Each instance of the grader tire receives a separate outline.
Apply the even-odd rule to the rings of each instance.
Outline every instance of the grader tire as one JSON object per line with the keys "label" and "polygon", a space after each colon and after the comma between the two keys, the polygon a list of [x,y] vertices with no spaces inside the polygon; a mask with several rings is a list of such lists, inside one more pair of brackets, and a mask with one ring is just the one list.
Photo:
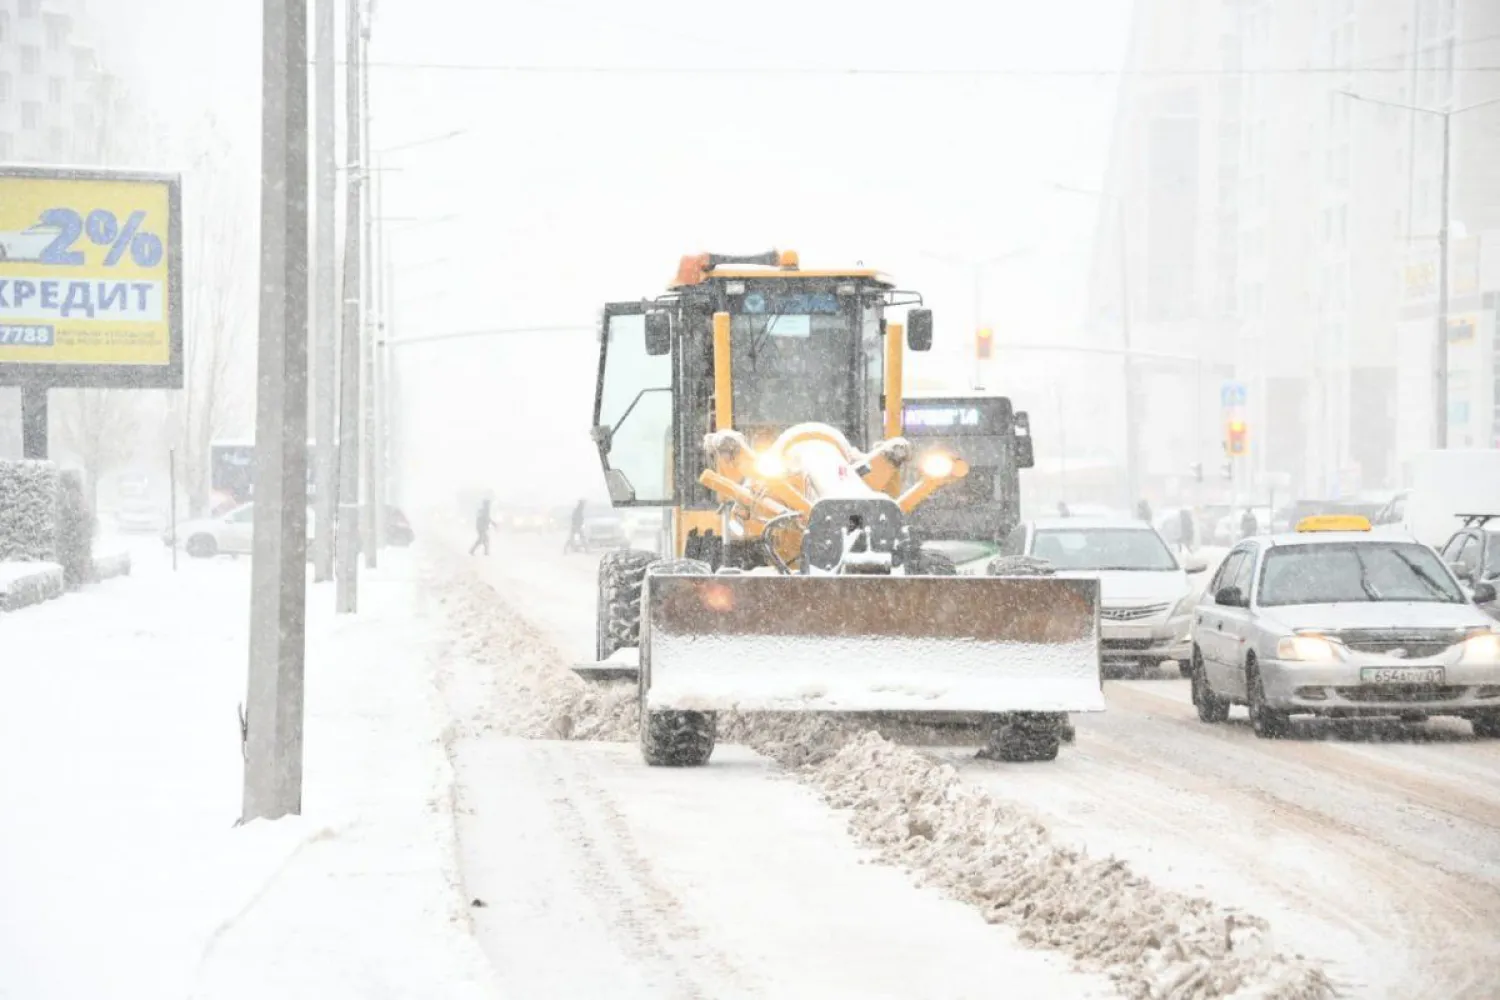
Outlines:
{"label": "grader tire", "polygon": [[655,553],[633,550],[619,550],[606,553],[600,559],[598,569],[597,640],[597,660],[604,661],[621,648],[632,648],[639,645],[642,593],[648,567],[659,559]]}
{"label": "grader tire", "polygon": [[980,753],[985,758],[1009,762],[1035,762],[1055,760],[1060,750],[1066,716],[1059,713],[1017,712],[999,716],[992,724],[989,743]]}
{"label": "grader tire", "polygon": [[[714,749],[716,740],[716,714],[711,712],[675,711],[651,711],[646,708],[644,682],[641,692],[641,719],[639,737],[642,755],[648,766],[694,767],[707,765]],[[678,575],[711,575],[712,569],[708,563],[692,559],[659,559],[652,562],[643,575],[671,574]]]}

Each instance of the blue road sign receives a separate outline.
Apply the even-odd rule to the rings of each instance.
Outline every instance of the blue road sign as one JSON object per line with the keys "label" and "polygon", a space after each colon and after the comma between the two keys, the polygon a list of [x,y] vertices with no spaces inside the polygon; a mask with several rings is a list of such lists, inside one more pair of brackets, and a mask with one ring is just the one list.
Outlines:
{"label": "blue road sign", "polygon": [[1226,408],[1241,407],[1245,406],[1247,401],[1247,386],[1241,382],[1224,382],[1221,387],[1221,405]]}

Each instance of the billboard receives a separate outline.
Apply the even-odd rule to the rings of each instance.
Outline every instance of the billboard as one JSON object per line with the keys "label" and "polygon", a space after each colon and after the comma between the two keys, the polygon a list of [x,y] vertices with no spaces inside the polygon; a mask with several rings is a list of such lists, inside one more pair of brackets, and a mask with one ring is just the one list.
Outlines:
{"label": "billboard", "polygon": [[101,169],[0,166],[0,385],[55,387],[182,388],[183,352],[180,183],[177,176]]}

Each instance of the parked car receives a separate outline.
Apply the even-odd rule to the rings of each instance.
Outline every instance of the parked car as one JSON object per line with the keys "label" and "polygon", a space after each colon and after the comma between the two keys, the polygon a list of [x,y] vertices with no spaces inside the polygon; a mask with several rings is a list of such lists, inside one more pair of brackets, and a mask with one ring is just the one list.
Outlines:
{"label": "parked car", "polygon": [[1026,555],[1046,561],[1060,577],[1094,577],[1100,581],[1101,601],[1100,620],[1102,656],[1106,670],[1154,668],[1167,659],[1176,661],[1183,676],[1187,676],[1190,646],[1188,630],[1197,593],[1188,575],[1205,572],[1208,564],[1194,554],[1181,561],[1151,524],[1130,517],[1101,518],[1070,517],[1041,519],[1021,523],[1006,540],[1001,555]]}
{"label": "parked car", "polygon": [[1211,724],[1225,721],[1232,704],[1246,704],[1255,735],[1265,738],[1285,735],[1293,713],[1345,717],[1383,715],[1415,720],[1438,714],[1468,718],[1477,736],[1500,738],[1500,629],[1474,603],[1495,600],[1494,585],[1479,583],[1471,600],[1435,551],[1412,538],[1372,532],[1369,520],[1356,516],[1325,516],[1306,519],[1293,533],[1245,539],[1228,554],[1194,612],[1192,630],[1191,693],[1200,719]]}
{"label": "parked car", "polygon": [[[1488,583],[1493,587],[1500,586],[1500,514],[1476,514],[1470,516],[1462,529],[1454,533],[1440,550],[1443,559],[1468,594],[1472,596],[1479,584]],[[1479,602],[1481,609],[1494,618],[1500,619],[1500,601]]]}
{"label": "parked car", "polygon": [[151,533],[163,531],[169,519],[159,505],[140,500],[128,500],[120,503],[113,513],[114,522],[119,530],[126,533]]}
{"label": "parked car", "polygon": [[[254,514],[253,503],[240,505],[221,515],[187,521],[178,525],[175,534],[176,542],[190,556],[197,558],[210,558],[219,554],[244,555],[252,552]],[[310,554],[314,528],[314,513],[310,507],[307,512],[307,539]],[[164,532],[163,540],[166,545],[172,545],[172,532],[170,527]]]}

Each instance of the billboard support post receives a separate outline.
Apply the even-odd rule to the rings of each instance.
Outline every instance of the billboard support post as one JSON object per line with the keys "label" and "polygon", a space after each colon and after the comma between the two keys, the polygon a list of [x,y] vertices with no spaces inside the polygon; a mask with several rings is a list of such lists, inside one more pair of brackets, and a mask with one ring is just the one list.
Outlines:
{"label": "billboard support post", "polygon": [[46,459],[48,455],[48,391],[45,385],[27,384],[22,387],[22,415],[23,459]]}

